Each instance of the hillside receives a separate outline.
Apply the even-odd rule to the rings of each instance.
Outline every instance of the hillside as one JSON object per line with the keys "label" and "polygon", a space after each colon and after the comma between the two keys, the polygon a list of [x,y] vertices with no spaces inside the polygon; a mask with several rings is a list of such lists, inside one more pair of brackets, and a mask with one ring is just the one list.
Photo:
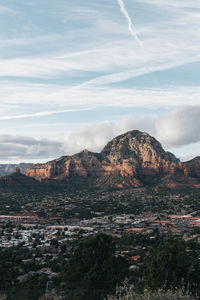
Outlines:
{"label": "hillside", "polygon": [[23,174],[20,173],[20,172],[16,172],[10,175],[0,177],[0,190],[8,189],[9,190],[20,190],[18,191],[27,190],[38,189],[42,187],[43,185],[39,182],[33,178],[28,177]]}

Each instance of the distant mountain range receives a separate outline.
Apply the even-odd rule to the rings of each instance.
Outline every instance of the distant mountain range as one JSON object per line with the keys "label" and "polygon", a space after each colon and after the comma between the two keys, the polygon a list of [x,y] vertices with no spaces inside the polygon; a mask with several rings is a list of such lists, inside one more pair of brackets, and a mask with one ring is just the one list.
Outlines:
{"label": "distant mountain range", "polygon": [[73,185],[78,187],[82,184],[85,186],[94,186],[102,188],[117,188],[136,187],[151,186],[156,188],[163,187],[173,188],[188,187],[200,188],[200,157],[197,157],[190,161],[183,163],[171,153],[164,150],[159,142],[153,137],[146,133],[135,130],[119,136],[110,141],[103,149],[100,153],[94,153],[87,150],[84,150],[77,154],[70,156],[64,156],[44,164],[37,164],[27,167],[26,176],[33,178],[43,183],[53,184]]}
{"label": "distant mountain range", "polygon": [[15,172],[16,168],[19,168],[20,169],[22,174],[25,174],[27,168],[33,165],[34,164],[28,163],[21,163],[19,164],[0,164],[0,176],[5,176],[11,174]]}
{"label": "distant mountain range", "polygon": [[[185,187],[200,188],[200,157],[197,157],[187,162],[182,162],[171,153],[164,150],[159,142],[153,137],[146,133],[135,130],[119,136],[110,141],[99,154],[85,150],[71,156],[63,156],[55,160],[42,164],[16,164],[0,165],[0,175],[4,175],[0,179],[0,189],[35,189],[45,187],[55,186],[80,188],[81,187],[94,187],[106,189],[111,188],[116,188],[141,187],[150,186],[156,189],[164,187],[171,188],[181,188]],[[13,173],[9,175],[6,174]]]}

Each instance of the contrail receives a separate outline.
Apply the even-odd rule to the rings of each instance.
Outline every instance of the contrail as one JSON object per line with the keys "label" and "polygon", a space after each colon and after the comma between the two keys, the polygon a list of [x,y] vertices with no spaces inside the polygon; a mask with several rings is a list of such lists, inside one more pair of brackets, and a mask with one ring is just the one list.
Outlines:
{"label": "contrail", "polygon": [[123,0],[117,0],[121,10],[128,22],[128,27],[131,34],[135,39],[140,46],[140,47],[144,48],[144,46],[142,42],[138,37],[136,33],[133,28],[133,24],[131,19],[127,11],[124,3]]}

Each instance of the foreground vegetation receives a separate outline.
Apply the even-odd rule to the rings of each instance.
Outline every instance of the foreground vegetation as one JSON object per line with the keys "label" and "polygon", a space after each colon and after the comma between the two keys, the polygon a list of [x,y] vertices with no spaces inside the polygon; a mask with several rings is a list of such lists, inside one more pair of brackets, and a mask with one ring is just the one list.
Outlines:
{"label": "foreground vegetation", "polygon": [[[111,295],[104,298],[104,300],[195,300],[195,298],[191,295],[185,292],[180,289],[176,290],[168,290],[160,289],[156,291],[152,292],[151,290],[147,290],[147,289],[142,293],[139,294],[134,291],[134,287],[129,285],[125,284],[117,288],[116,293],[115,295]],[[39,299],[42,300],[64,300],[64,297],[53,296],[49,294],[45,294],[44,296]]]}
{"label": "foreground vegetation", "polygon": [[[135,271],[129,268],[130,264],[128,259],[120,254],[117,250],[120,245],[119,240],[102,233],[91,235],[79,241],[67,259],[64,253],[60,253],[60,259],[55,269],[60,271],[57,276],[49,280],[48,275],[40,274],[40,267],[33,264],[28,266],[22,263],[24,258],[29,259],[28,251],[23,249],[23,245],[0,252],[0,291],[6,296],[1,299],[14,300],[29,300],[48,299],[79,300],[101,300],[105,299],[110,300],[114,299],[123,300],[140,300],[153,300],[194,299],[198,299],[200,292],[200,264],[197,256],[199,252],[199,245],[187,243],[177,239],[161,239],[157,242],[149,240],[142,240],[143,245],[148,245],[148,254],[141,263],[140,269]],[[19,276],[23,267],[27,273],[25,280],[20,281]],[[30,268],[36,272],[30,272]],[[126,277],[126,282],[122,284]],[[116,291],[116,286],[120,286]],[[37,259],[38,253],[35,256]]]}
{"label": "foreground vegetation", "polygon": [[[175,220],[168,218],[172,214],[191,214],[194,218],[200,216],[200,192],[196,190],[184,191],[168,191],[164,190],[158,193],[150,189],[98,191],[87,190],[77,191],[72,190],[30,193],[26,192],[0,192],[0,214],[10,216],[14,216],[23,212],[33,214],[30,219],[20,221],[4,220],[2,215],[0,233],[1,237],[0,258],[0,299],[13,300],[82,300],[125,299],[163,300],[184,299],[199,299],[200,293],[200,228],[189,226],[194,220]],[[128,283],[125,288],[121,283],[128,277]],[[117,291],[115,291],[116,286],[120,286]],[[182,292],[183,288],[187,293]]]}
{"label": "foreground vegetation", "polygon": [[140,293],[135,292],[134,287],[135,286],[127,284],[127,282],[124,282],[124,284],[116,289],[116,294],[114,295],[107,296],[105,300],[194,300],[195,298],[191,295],[181,289],[174,289],[176,290],[170,289],[166,290],[163,288],[164,289],[159,289],[155,291],[151,291],[150,289],[145,289],[143,293],[138,294]]}

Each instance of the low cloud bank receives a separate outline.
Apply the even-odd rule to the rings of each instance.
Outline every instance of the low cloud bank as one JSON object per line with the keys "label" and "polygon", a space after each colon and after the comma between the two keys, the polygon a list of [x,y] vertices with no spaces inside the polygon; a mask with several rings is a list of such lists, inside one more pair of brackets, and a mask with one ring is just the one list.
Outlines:
{"label": "low cloud bank", "polygon": [[127,131],[137,129],[141,131],[144,131],[152,135],[160,141],[165,148],[173,148],[187,145],[198,142],[200,141],[200,106],[193,106],[191,107],[183,107],[158,116],[159,117],[153,117],[148,115],[141,117],[134,117],[116,122],[106,122],[98,124],[94,124],[83,128],[66,136],[62,149],[67,152],[75,152],[85,148],[95,151],[100,151],[104,144],[114,137]]}
{"label": "low cloud bank", "polygon": [[62,145],[62,142],[46,139],[38,139],[22,136],[0,135],[0,161],[6,161],[10,162],[17,161],[15,162],[33,160],[37,161],[42,159],[46,159],[52,157],[56,155],[61,155],[60,149]]}
{"label": "low cloud bank", "polygon": [[136,129],[147,132],[159,140],[166,149],[184,146],[194,143],[200,142],[200,106],[190,106],[188,107],[183,107],[155,117],[147,115],[142,117],[138,116],[116,122],[106,122],[89,125],[81,128],[74,132],[67,134],[62,140],[58,141],[50,139],[38,139],[27,137],[4,135],[0,135],[0,160],[15,160],[19,161],[28,160],[28,159],[38,161],[42,159],[47,160],[54,157],[56,158],[62,155],[72,154],[85,149],[98,152],[104,147],[106,143],[114,137],[125,132]]}

